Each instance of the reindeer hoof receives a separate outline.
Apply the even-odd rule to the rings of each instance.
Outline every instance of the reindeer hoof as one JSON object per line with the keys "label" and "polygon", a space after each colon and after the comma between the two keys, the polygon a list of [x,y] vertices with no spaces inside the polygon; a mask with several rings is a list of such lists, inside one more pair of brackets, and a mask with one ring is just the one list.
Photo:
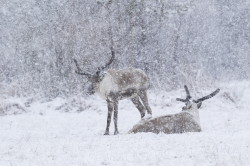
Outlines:
{"label": "reindeer hoof", "polygon": [[148,114],[141,119],[146,120],[152,118],[152,114]]}
{"label": "reindeer hoof", "polygon": [[115,131],[114,134],[115,135],[119,134],[119,132],[117,131]]}
{"label": "reindeer hoof", "polygon": [[142,113],[141,115],[141,119],[143,119],[145,117],[145,113]]}
{"label": "reindeer hoof", "polygon": [[104,135],[109,135],[109,132],[105,132]]}

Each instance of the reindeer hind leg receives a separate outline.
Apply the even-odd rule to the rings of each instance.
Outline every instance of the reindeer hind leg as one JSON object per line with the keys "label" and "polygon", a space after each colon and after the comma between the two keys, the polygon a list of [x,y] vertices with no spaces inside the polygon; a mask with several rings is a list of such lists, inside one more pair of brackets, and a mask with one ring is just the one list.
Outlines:
{"label": "reindeer hind leg", "polygon": [[145,115],[145,108],[141,102],[140,101],[139,96],[137,96],[132,98],[131,99],[131,100],[136,107],[139,111],[141,115],[141,117],[142,119]]}
{"label": "reindeer hind leg", "polygon": [[146,109],[148,114],[152,115],[152,111],[150,106],[149,105],[148,99],[147,92],[146,90],[141,90],[139,93],[139,95]]}

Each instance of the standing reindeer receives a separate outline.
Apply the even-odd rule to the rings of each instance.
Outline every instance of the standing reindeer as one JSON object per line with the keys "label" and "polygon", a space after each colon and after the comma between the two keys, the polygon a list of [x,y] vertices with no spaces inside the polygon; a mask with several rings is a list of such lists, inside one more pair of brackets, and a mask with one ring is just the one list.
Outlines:
{"label": "standing reindeer", "polygon": [[145,108],[151,117],[152,112],[148,102],[147,91],[149,84],[147,76],[142,70],[134,68],[130,68],[119,70],[110,69],[104,74],[103,70],[109,67],[114,60],[115,56],[114,51],[111,51],[112,55],[111,60],[102,67],[98,67],[97,72],[93,75],[88,73],[82,72],[76,60],[74,59],[75,64],[77,68],[76,73],[80,75],[86,76],[88,80],[91,84],[88,89],[88,93],[91,94],[97,93],[100,96],[107,101],[108,109],[107,123],[106,130],[104,135],[109,135],[109,130],[113,109],[114,111],[114,123],[115,129],[114,134],[119,134],[117,125],[118,117],[118,106],[119,100],[126,98],[130,98],[133,103],[139,111],[142,119],[145,115]]}
{"label": "standing reindeer", "polygon": [[189,91],[186,85],[184,86],[186,93],[186,99],[182,99],[178,98],[175,100],[179,101],[184,102],[186,106],[182,108],[183,111],[179,113],[171,115],[168,115],[162,116],[147,120],[143,120],[134,126],[129,132],[130,133],[147,132],[151,132],[156,133],[163,132],[167,134],[177,133],[192,132],[200,132],[201,130],[200,122],[199,113],[198,109],[201,107],[203,101],[213,97],[214,96],[221,90],[219,89],[218,89],[209,95],[208,95],[197,100],[190,100],[191,98]]}

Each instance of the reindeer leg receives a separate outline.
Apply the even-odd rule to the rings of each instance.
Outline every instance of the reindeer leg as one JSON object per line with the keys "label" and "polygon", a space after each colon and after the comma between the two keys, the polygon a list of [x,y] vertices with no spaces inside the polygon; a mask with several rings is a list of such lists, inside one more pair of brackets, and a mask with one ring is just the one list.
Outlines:
{"label": "reindeer leg", "polygon": [[107,124],[105,134],[103,135],[109,135],[109,130],[111,119],[112,114],[114,106],[113,102],[109,100],[107,100],[108,108],[108,109]]}
{"label": "reindeer leg", "polygon": [[141,102],[140,103],[139,96],[137,96],[131,99],[131,100],[136,107],[139,111],[141,115],[141,117],[142,119],[145,115],[145,108]]}
{"label": "reindeer leg", "polygon": [[152,111],[149,105],[147,94],[147,91],[145,90],[141,90],[139,93],[139,95],[146,109],[148,114],[152,115]]}
{"label": "reindeer leg", "polygon": [[115,128],[114,135],[115,135],[119,134],[117,125],[118,117],[118,100],[114,102],[114,118],[113,116],[114,120],[114,124]]}

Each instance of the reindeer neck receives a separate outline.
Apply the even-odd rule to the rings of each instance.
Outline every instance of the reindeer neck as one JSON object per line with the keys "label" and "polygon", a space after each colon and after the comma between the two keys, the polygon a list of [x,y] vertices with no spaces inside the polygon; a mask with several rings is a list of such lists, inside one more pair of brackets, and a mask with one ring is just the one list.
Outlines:
{"label": "reindeer neck", "polygon": [[200,120],[198,107],[196,103],[192,103],[192,107],[190,109],[184,110],[187,112],[192,115],[197,122],[200,123]]}
{"label": "reindeer neck", "polygon": [[116,91],[117,89],[116,84],[114,84],[114,81],[112,77],[109,73],[106,73],[101,81],[97,84],[97,88],[96,93],[102,98],[106,100],[107,99],[110,92],[112,91]]}

